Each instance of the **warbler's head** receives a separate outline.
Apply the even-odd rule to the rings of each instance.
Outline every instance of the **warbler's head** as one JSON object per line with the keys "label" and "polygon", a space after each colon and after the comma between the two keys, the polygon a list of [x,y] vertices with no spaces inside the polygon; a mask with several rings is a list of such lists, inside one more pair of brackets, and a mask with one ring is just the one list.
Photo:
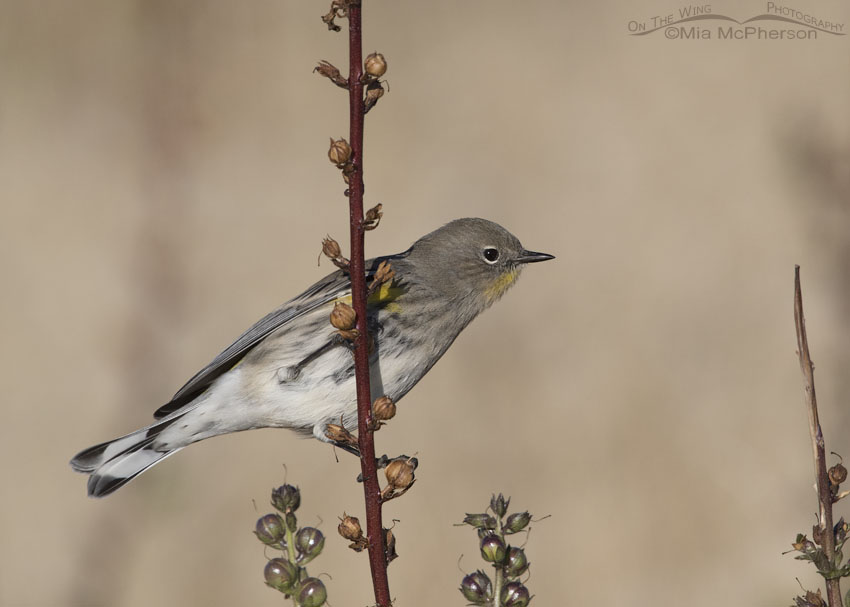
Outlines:
{"label": "warbler's head", "polygon": [[524,248],[517,238],[498,224],[487,220],[475,218],[466,218],[453,221],[416,241],[409,251],[408,260],[424,283],[450,300],[461,300],[468,303],[474,303],[477,310],[481,311],[499,299],[515,281],[525,264],[553,259],[552,255],[530,251]]}

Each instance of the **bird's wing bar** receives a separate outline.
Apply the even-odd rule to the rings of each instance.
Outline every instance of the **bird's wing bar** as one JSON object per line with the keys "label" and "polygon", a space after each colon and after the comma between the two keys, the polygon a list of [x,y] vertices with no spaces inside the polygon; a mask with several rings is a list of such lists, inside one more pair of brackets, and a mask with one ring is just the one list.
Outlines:
{"label": "bird's wing bar", "polygon": [[[322,305],[350,293],[350,282],[347,274],[337,271],[325,277],[310,287],[303,293],[284,304],[258,321],[189,380],[174,396],[171,401],[158,409],[153,416],[158,419],[167,416],[193,400],[211,385],[214,380],[229,370],[241,360],[247,352],[268,335],[289,322]],[[374,269],[370,267],[367,275]]]}

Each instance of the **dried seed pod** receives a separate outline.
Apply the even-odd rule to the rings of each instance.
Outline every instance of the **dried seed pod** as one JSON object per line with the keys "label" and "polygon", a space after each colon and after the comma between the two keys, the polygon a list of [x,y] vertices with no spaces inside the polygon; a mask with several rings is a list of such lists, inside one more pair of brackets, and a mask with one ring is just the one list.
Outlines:
{"label": "dried seed pod", "polygon": [[409,460],[402,459],[392,461],[386,466],[385,475],[388,483],[388,487],[395,491],[403,491],[410,487],[414,481],[414,466]]}
{"label": "dried seed pod", "polygon": [[373,402],[373,418],[378,421],[386,421],[393,418],[396,413],[396,405],[388,396],[382,396]]}
{"label": "dried seed pod", "polygon": [[364,68],[367,75],[373,78],[379,78],[385,74],[387,70],[387,63],[384,57],[381,53],[373,52],[368,55],[364,63]]}
{"label": "dried seed pod", "polygon": [[333,327],[345,331],[349,330],[355,327],[357,317],[354,309],[346,303],[337,300],[330,315],[330,322]]}
{"label": "dried seed pod", "polygon": [[362,529],[359,520],[355,517],[350,516],[344,513],[344,514],[338,527],[339,534],[344,538],[350,541],[357,541],[363,537]]}
{"label": "dried seed pod", "polygon": [[328,155],[331,162],[339,168],[343,168],[350,161],[352,154],[352,149],[348,142],[343,138],[334,141],[331,137]]}

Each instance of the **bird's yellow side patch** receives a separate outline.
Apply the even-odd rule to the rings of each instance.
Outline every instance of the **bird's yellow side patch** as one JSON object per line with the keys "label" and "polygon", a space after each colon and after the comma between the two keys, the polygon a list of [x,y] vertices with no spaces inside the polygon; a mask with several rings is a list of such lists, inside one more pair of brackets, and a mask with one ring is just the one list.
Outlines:
{"label": "bird's yellow side patch", "polygon": [[[390,281],[381,284],[379,288],[368,297],[367,304],[383,306],[390,313],[401,312],[401,307],[395,300],[407,290],[402,287],[394,286]],[[337,300],[352,305],[352,298],[350,294]]]}
{"label": "bird's yellow side patch", "polygon": [[493,303],[497,300],[511,287],[518,277],[519,273],[518,269],[511,269],[502,274],[493,281],[485,290],[485,295],[489,303]]}

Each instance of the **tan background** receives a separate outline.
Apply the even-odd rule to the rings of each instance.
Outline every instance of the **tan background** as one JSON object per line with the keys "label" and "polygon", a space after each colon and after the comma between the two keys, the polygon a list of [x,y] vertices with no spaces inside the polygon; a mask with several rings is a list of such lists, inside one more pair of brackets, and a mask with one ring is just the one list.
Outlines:
{"label": "tan background", "polygon": [[[474,533],[451,525],[485,506],[492,490],[512,495],[516,507],[552,517],[535,525],[527,544],[537,605],[782,605],[816,580],[811,568],[782,555],[797,532],[810,529],[815,505],[791,310],[793,264],[802,264],[808,318],[828,447],[850,456],[850,281],[850,39],[825,35],[814,41],[670,41],[662,35],[629,38],[626,23],[676,11],[683,3],[448,1],[422,3],[372,0],[367,4],[365,45],[388,55],[390,91],[367,121],[367,202],[384,202],[387,217],[366,244],[371,255],[402,250],[420,235],[458,216],[484,216],[506,225],[529,247],[557,254],[557,261],[529,268],[516,288],[463,335],[441,363],[401,405],[398,418],[378,436],[381,452],[416,452],[422,461],[414,491],[386,508],[400,542],[390,581],[399,605],[462,605],[456,589],[462,573],[480,567]],[[363,515],[355,461],[283,431],[254,432],[212,440],[187,449],[108,499],[92,501],[66,461],[79,449],[147,424],[152,411],[248,324],[331,269],[315,267],[320,238],[329,232],[347,243],[344,189],[325,157],[327,138],[347,132],[345,94],[309,72],[318,58],[345,64],[345,37],[323,30],[324,2],[21,1],[0,2],[0,301],[3,498],[0,504],[0,602],[3,606],[278,605],[282,599],[262,584],[263,550],[251,533],[256,517],[267,511],[268,491],[287,477],[304,491],[300,521],[318,524],[330,536],[325,553],[309,570],[324,572],[334,606],[370,604],[366,558],[349,552],[334,534],[342,510]],[[801,2],[792,6],[850,27],[850,12],[844,1]],[[765,11],[763,2],[724,3],[712,9],[743,19]]]}

